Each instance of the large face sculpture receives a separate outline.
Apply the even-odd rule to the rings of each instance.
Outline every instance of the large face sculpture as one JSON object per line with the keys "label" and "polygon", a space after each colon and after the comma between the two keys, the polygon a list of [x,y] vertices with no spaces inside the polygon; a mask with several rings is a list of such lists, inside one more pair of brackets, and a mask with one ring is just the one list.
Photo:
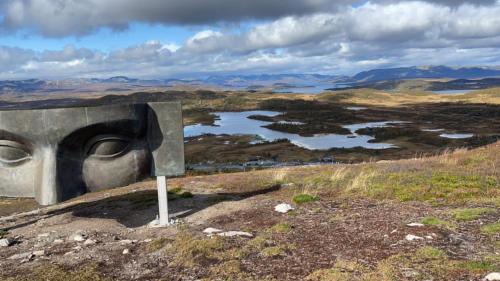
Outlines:
{"label": "large face sculpture", "polygon": [[184,170],[182,122],[180,103],[152,103],[128,105],[48,109],[0,111],[0,196],[17,197],[34,197],[42,205],[49,205],[75,197],[87,192],[122,186],[138,181],[151,175],[173,176],[182,174]]}

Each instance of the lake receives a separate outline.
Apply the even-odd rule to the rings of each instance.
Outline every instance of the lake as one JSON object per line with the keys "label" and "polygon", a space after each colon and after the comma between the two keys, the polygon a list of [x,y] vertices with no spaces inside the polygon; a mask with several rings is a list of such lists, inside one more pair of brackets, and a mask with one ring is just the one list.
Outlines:
{"label": "lake", "polygon": [[471,92],[471,90],[441,90],[437,91],[433,91],[434,93],[441,94],[445,94],[452,95],[457,94],[455,95],[461,94],[465,94]]}
{"label": "lake", "polygon": [[321,83],[317,83],[319,84],[311,85],[299,85],[291,87],[287,87],[279,88],[274,89],[273,92],[278,93],[292,93],[317,94],[321,94],[321,93],[326,91],[326,89],[342,89],[347,87],[350,85],[345,84]]}
{"label": "lake", "polygon": [[232,135],[256,135],[265,141],[275,141],[281,139],[288,139],[292,143],[300,147],[312,150],[327,150],[331,148],[348,148],[361,147],[371,149],[384,149],[396,147],[388,143],[369,143],[375,138],[368,136],[355,134],[356,129],[375,127],[383,127],[402,122],[396,121],[378,122],[348,125],[343,126],[351,131],[352,135],[324,134],[320,134],[309,137],[306,137],[295,134],[276,131],[261,127],[272,123],[273,122],[260,121],[247,118],[252,115],[276,116],[281,114],[280,112],[270,111],[246,111],[244,112],[220,112],[212,113],[218,117],[213,126],[201,125],[201,124],[186,126],[184,130],[185,137],[194,137],[206,134],[212,134],[219,135],[223,134]]}

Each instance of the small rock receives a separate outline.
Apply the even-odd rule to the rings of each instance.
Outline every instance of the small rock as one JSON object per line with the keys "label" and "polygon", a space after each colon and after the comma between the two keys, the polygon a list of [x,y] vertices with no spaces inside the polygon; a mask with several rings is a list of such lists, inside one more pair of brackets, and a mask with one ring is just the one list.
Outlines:
{"label": "small rock", "polygon": [[222,232],[222,230],[210,227],[208,229],[207,227],[204,231],[203,229],[203,233],[210,235],[215,234],[213,233],[218,233]]}
{"label": "small rock", "polygon": [[410,223],[406,225],[409,227],[424,227],[424,224],[418,223]]}
{"label": "small rock", "polygon": [[279,204],[275,206],[275,211],[281,213],[287,213],[292,210],[295,209],[289,204],[281,203],[283,204]]}
{"label": "small rock", "polygon": [[37,257],[42,256],[46,255],[45,254],[45,251],[43,250],[37,250],[39,251],[34,251],[33,254],[35,256],[39,256]]}
{"label": "small rock", "polygon": [[45,238],[50,236],[50,233],[44,233],[36,235],[40,238]]}
{"label": "small rock", "polygon": [[226,232],[218,233],[217,235],[225,237],[229,237],[240,236],[252,238],[253,236],[253,234],[247,232],[239,231],[228,231]]}
{"label": "small rock", "polygon": [[83,235],[79,233],[75,234],[70,237],[70,240],[73,240],[78,242],[82,242],[86,240],[84,236],[85,235]]}
{"label": "small rock", "polygon": [[395,229],[391,231],[391,234],[393,234],[399,231],[396,229]]}
{"label": "small rock", "polygon": [[127,245],[134,244],[138,242],[138,240],[134,240],[124,239],[126,240],[121,240],[119,243],[123,245]]}
{"label": "small rock", "polygon": [[8,259],[13,260],[23,259],[23,260],[27,259],[28,260],[32,258],[33,256],[32,252],[25,252],[27,253],[22,253],[13,255],[8,258]]}
{"label": "small rock", "polygon": [[2,238],[4,239],[0,239],[0,247],[8,247],[14,244],[15,241],[13,239],[9,238]]}
{"label": "small rock", "polygon": [[427,239],[432,240],[434,239],[433,236],[429,235],[424,237]]}
{"label": "small rock", "polygon": [[72,251],[68,251],[70,252],[67,252],[63,255],[66,256],[71,255],[75,253]]}
{"label": "small rock", "polygon": [[410,234],[406,235],[405,239],[408,241],[421,240],[425,239],[424,238]]}
{"label": "small rock", "polygon": [[65,241],[61,239],[57,239],[52,242],[55,244],[60,244],[64,242]]}
{"label": "small rock", "polygon": [[153,241],[153,239],[147,238],[149,239],[145,239],[143,242],[145,243],[149,243]]}
{"label": "small rock", "polygon": [[95,245],[96,243],[96,241],[91,239],[87,239],[83,244],[87,246],[91,245]]}
{"label": "small rock", "polygon": [[130,250],[128,249],[124,249],[122,253],[124,255],[126,255],[130,253]]}
{"label": "small rock", "polygon": [[500,273],[498,272],[494,272],[489,274],[482,280],[489,281],[499,281],[500,279]]}
{"label": "small rock", "polygon": [[82,249],[82,247],[80,246],[76,246],[72,248],[77,251],[78,251]]}

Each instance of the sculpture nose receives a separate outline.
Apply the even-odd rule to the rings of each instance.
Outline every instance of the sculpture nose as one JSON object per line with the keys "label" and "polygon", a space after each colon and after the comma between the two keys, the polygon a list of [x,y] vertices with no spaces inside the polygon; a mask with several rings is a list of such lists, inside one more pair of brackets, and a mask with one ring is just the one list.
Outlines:
{"label": "sculpture nose", "polygon": [[56,155],[57,149],[56,147],[44,147],[40,153],[41,157],[41,165],[38,170],[39,176],[34,179],[39,181],[35,189],[35,195],[36,199],[40,205],[49,205],[57,203],[60,196],[60,190],[58,185],[57,176],[57,159]]}

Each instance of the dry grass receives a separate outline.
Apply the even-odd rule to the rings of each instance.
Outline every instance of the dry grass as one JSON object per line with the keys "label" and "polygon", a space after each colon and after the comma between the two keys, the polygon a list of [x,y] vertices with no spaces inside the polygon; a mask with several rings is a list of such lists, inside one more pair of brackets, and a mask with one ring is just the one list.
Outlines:
{"label": "dry grass", "polygon": [[485,147],[473,150],[466,150],[462,149],[434,157],[379,163],[369,163],[349,166],[343,165],[336,167],[324,167],[318,168],[305,177],[294,177],[297,185],[317,193],[329,193],[336,196],[361,197],[366,197],[384,200],[387,199],[403,201],[425,201],[435,204],[455,204],[476,203],[500,206],[500,172],[497,168],[500,163],[500,144],[496,143]]}
{"label": "dry grass", "polygon": [[222,238],[218,237],[208,238],[199,238],[192,234],[185,232],[177,234],[176,238],[172,244],[170,250],[174,257],[173,262],[175,266],[193,267],[211,260],[217,260],[217,251],[222,250],[224,246]]}
{"label": "dry grass", "polygon": [[380,262],[374,270],[371,270],[354,261],[338,261],[333,268],[318,270],[310,274],[306,279],[312,281],[379,281],[414,280],[452,280],[452,275],[458,272],[464,273],[470,276],[480,276],[484,273],[498,269],[495,265],[487,261],[476,261],[472,260],[460,261],[450,259],[443,251],[436,248],[426,246],[418,249],[414,253],[400,254],[392,256]]}
{"label": "dry grass", "polygon": [[0,280],[7,281],[76,281],[111,281],[112,279],[104,276],[98,269],[98,265],[94,264],[90,264],[76,269],[72,268],[65,268],[57,265],[51,264],[44,264],[37,267],[31,272],[27,273],[26,275],[9,278],[2,278],[0,275]]}

